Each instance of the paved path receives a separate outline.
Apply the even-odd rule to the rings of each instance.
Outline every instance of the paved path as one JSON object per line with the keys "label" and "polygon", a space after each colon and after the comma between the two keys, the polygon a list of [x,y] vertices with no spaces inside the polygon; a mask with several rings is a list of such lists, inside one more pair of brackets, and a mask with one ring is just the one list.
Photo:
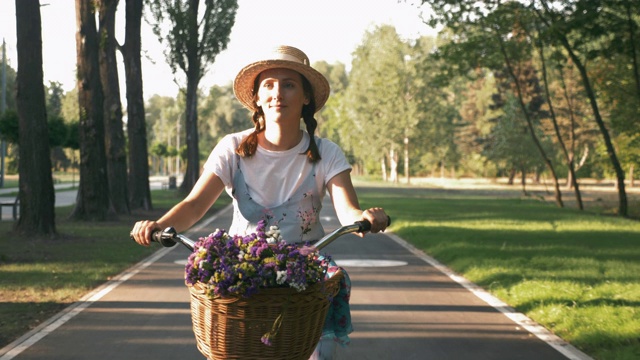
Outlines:
{"label": "paved path", "polygon": [[[71,205],[75,203],[77,195],[77,189],[71,189],[74,184],[65,183],[54,185],[55,190],[55,206],[58,207]],[[0,202],[12,202],[15,200],[18,188],[0,188]],[[160,189],[166,180],[166,177],[158,177],[160,176],[150,178],[150,189]],[[0,220],[4,220],[13,221],[12,212],[12,207],[2,207],[0,214]]]}
{"label": "paved path", "polygon": [[[540,328],[524,319],[524,323],[515,323],[511,318],[523,317],[481,291],[476,295],[442,272],[443,268],[393,235],[371,235],[363,239],[347,234],[325,248],[350,274],[353,284],[351,305],[355,330],[350,348],[340,350],[341,359],[429,359],[522,360],[590,359],[570,346],[542,330],[539,336],[557,341],[551,346],[529,332],[525,327],[539,332]],[[0,360],[25,359],[204,359],[197,350],[191,328],[188,291],[183,283],[183,264],[189,251],[182,247],[160,250],[153,256],[104,286],[39,328],[0,351]],[[202,230],[187,234],[193,238],[210,232],[216,227],[228,227],[231,211],[222,211],[220,216]],[[337,227],[334,213],[326,212],[323,219],[327,232]],[[374,264],[371,260],[386,261],[389,266],[365,267]],[[123,235],[123,246],[133,246]],[[326,204],[323,211],[329,211],[331,206]],[[487,303],[497,305],[501,311]]]}

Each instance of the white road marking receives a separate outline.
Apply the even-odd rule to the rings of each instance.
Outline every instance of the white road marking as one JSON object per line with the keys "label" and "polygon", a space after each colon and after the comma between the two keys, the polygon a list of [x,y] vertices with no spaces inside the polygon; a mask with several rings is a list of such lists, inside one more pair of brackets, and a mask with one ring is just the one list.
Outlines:
{"label": "white road marking", "polygon": [[334,260],[338,266],[351,267],[385,267],[406,266],[408,263],[404,261],[387,260],[369,259],[344,259],[340,260]]}

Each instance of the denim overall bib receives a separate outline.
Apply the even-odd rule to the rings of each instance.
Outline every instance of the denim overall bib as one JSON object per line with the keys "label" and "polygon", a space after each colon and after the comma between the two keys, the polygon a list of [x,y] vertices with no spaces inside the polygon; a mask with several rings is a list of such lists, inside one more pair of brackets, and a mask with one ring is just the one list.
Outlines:
{"label": "denim overall bib", "polygon": [[233,181],[232,195],[235,203],[231,233],[241,234],[253,233],[259,220],[265,220],[268,226],[278,226],[285,241],[289,243],[301,243],[319,240],[324,234],[324,230],[318,219],[322,207],[321,196],[317,192],[315,177],[315,164],[313,170],[302,183],[300,187],[303,191],[299,191],[295,195],[276,207],[266,208],[254,200],[249,192],[244,176],[238,165]]}
{"label": "denim overall bib", "polygon": [[[301,190],[282,204],[271,208],[266,208],[254,200],[250,194],[238,161],[238,165],[233,180],[232,194],[234,205],[233,221],[229,234],[246,234],[254,232],[258,222],[263,219],[267,222],[267,226],[279,226],[283,239],[289,243],[298,243],[302,244],[319,240],[324,234],[324,230],[319,220],[319,216],[322,206],[321,197],[318,193],[315,178],[315,163],[312,171],[301,184]],[[349,303],[351,283],[347,273],[342,268],[344,276],[338,293],[333,299],[323,327],[323,338],[332,338],[341,345],[346,345],[350,342],[348,334],[353,331],[351,320]],[[327,277],[332,276],[339,268],[334,261],[330,261]]]}

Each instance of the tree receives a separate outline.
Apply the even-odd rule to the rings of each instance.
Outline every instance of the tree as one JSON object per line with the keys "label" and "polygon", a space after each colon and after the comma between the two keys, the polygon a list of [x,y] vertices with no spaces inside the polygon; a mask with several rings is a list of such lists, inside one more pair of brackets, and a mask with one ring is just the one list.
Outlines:
{"label": "tree", "polygon": [[[556,136],[557,142],[559,144],[568,167],[568,182],[570,182],[575,194],[577,205],[580,210],[584,209],[582,198],[579,187],[578,178],[576,174],[573,154],[569,152],[569,150],[566,145],[560,129],[554,103],[551,96],[550,85],[548,80],[547,61],[545,57],[545,49],[540,37],[538,37],[536,43],[541,66],[542,77],[544,84],[545,97],[549,110],[550,120]],[[539,27],[537,26],[539,33]]]}
{"label": "tree", "polygon": [[[16,70],[12,67],[10,62],[6,59],[7,61],[5,69],[6,83],[6,106],[5,110],[16,110],[16,96],[15,92],[16,78]],[[6,49],[4,49],[5,44],[0,47],[6,54]],[[0,51],[0,60],[3,54]],[[0,68],[0,73],[2,70]],[[0,62],[1,65],[1,59]]]}
{"label": "tree", "polygon": [[[401,41],[394,27],[390,26],[381,26],[366,34],[361,45],[355,51],[348,85],[343,99],[346,112],[342,116],[352,122],[353,126],[342,128],[341,139],[348,149],[361,159],[377,159],[384,179],[395,182],[398,180],[397,173],[398,155],[406,135],[407,129],[414,127],[416,118],[411,112],[408,100],[412,95],[408,91],[408,73],[404,58],[409,54],[409,46]],[[385,175],[389,164],[389,176]]]}
{"label": "tree", "polygon": [[493,124],[491,119],[495,118],[492,107],[493,104],[492,99],[496,88],[494,75],[488,69],[484,68],[474,71],[465,88],[460,92],[463,98],[459,110],[459,120],[455,129],[455,140],[457,147],[462,154],[467,155],[462,157],[460,166],[473,174],[479,174],[484,177],[490,176],[487,172],[487,165],[488,159],[482,155],[483,147],[488,145],[487,138],[492,130]]}
{"label": "tree", "polygon": [[[346,89],[348,82],[348,78],[345,65],[339,62],[333,64],[329,64],[325,61],[317,61],[312,66],[318,71],[323,74],[330,84],[331,94],[330,101],[335,97],[340,96],[342,92]],[[322,108],[315,116],[318,123],[318,131],[321,136],[327,136],[330,129],[325,129],[325,123],[327,119],[325,112],[329,111],[330,105]]]}
{"label": "tree", "polygon": [[[439,41],[431,37],[422,37],[416,41],[409,60],[411,75],[409,76],[412,96],[411,102],[415,104],[415,108],[409,115],[415,117],[415,122],[410,126],[407,135],[411,137],[412,152],[419,160],[418,165],[434,170],[439,167],[440,176],[444,177],[447,165],[454,171],[459,159],[459,144],[456,140],[456,132],[460,122],[460,110],[464,97],[463,82],[458,78],[453,78],[443,83],[439,77],[439,69],[445,61],[431,56]],[[407,162],[409,155],[405,155],[405,168],[410,167]]]}
{"label": "tree", "polygon": [[16,99],[19,118],[19,175],[20,217],[16,225],[16,230],[24,234],[46,235],[51,236],[56,235],[55,220],[55,199],[49,152],[49,145],[44,85],[43,84],[42,55],[42,45],[40,5],[38,0],[16,0],[16,21],[18,66]]}
{"label": "tree", "polygon": [[152,202],[149,181],[148,144],[145,116],[141,61],[141,28],[143,5],[143,0],[126,0],[126,15],[125,42],[120,49],[123,56],[126,79],[128,152],[128,162],[129,168],[128,177],[129,204],[131,209],[142,208],[149,211],[152,207]]}
{"label": "tree", "polygon": [[127,183],[127,158],[125,146],[125,139],[123,127],[116,54],[115,23],[115,14],[119,0],[99,0],[99,7],[99,50],[99,57],[100,75],[104,98],[103,104],[105,132],[105,148],[107,164],[107,172],[110,202],[116,213],[126,214],[130,212],[129,207]]}
{"label": "tree", "polygon": [[488,23],[481,22],[482,26],[488,26],[495,31],[495,37],[502,55],[506,71],[510,75],[516,95],[524,116],[531,137],[553,179],[556,203],[560,207],[564,206],[557,173],[550,157],[536,131],[537,120],[541,118],[541,106],[543,102],[537,74],[531,62],[531,54],[526,37],[522,30],[527,26],[527,16],[518,16],[521,12],[517,4],[509,4],[498,8],[490,18]]}
{"label": "tree", "polygon": [[76,0],[76,13],[77,31],[76,38],[77,60],[77,85],[79,109],[80,178],[78,194],[71,217],[78,220],[105,220],[115,211],[110,207],[109,190],[106,170],[107,166],[105,150],[105,134],[103,106],[103,93],[100,79],[98,53],[99,48],[95,18],[95,8],[92,3],[82,0]]}
{"label": "tree", "polygon": [[[155,21],[153,29],[160,42],[166,44],[168,49],[165,55],[174,75],[179,68],[186,76],[186,117],[187,167],[183,182],[179,188],[184,192],[190,191],[199,177],[200,162],[198,144],[198,90],[199,82],[206,72],[208,65],[214,62],[217,55],[226,48],[231,30],[235,20],[235,16],[238,5],[236,0],[204,1],[204,10],[200,13],[201,0],[149,0],[151,13]],[[162,27],[166,21],[172,24],[168,27]]]}
{"label": "tree", "polygon": [[[164,143],[166,147],[173,145],[175,147],[179,143],[184,144],[184,132],[179,130],[184,128],[184,97],[180,95],[178,99],[155,95],[147,101],[147,114],[146,118],[149,136],[153,143]],[[177,173],[181,170],[177,168],[177,159],[175,163],[167,161],[163,171],[164,174]],[[175,170],[172,170],[172,164],[176,164]]]}
{"label": "tree", "polygon": [[62,100],[64,96],[64,91],[60,82],[51,82],[47,90],[46,100],[47,106],[47,114],[49,117],[54,116],[60,116],[62,109]]}
{"label": "tree", "polygon": [[[510,172],[509,179],[513,182],[513,176],[519,171],[522,175],[522,183],[523,193],[526,193],[526,174],[532,172],[537,168],[541,166],[541,159],[538,157],[532,157],[531,154],[538,151],[532,137],[528,132],[532,130],[522,119],[524,115],[518,99],[513,93],[509,91],[504,95],[505,99],[500,100],[499,116],[495,119],[496,123],[491,132],[490,138],[485,149],[485,153],[487,157],[498,163],[504,164],[504,169]],[[539,134],[536,138],[540,138]]]}
{"label": "tree", "polygon": [[453,35],[450,42],[438,49],[440,57],[449,61],[448,67],[459,73],[464,73],[479,67],[486,67],[496,71],[505,71],[509,76],[512,88],[522,109],[522,114],[529,130],[528,132],[554,181],[555,197],[558,206],[564,206],[555,169],[541,142],[537,137],[536,124],[536,115],[530,110],[540,106],[528,92],[531,79],[538,83],[532,63],[531,47],[523,31],[532,17],[516,2],[501,3],[487,0],[478,2],[472,0],[456,2],[453,6],[448,0],[432,0],[428,2],[434,11],[429,22],[434,27],[441,24],[447,26]]}
{"label": "tree", "polygon": [[18,114],[15,110],[7,110],[0,118],[0,138],[3,140],[17,145],[19,142],[19,130],[20,122]]}
{"label": "tree", "polygon": [[203,123],[208,125],[208,134],[211,139],[211,142],[216,143],[222,139],[226,134],[237,132],[249,128],[250,120],[246,110],[235,98],[231,84],[223,87],[217,86],[210,87],[209,95],[203,100],[203,105],[200,112],[202,116]]}
{"label": "tree", "polygon": [[62,111],[62,103],[64,96],[64,91],[61,83],[52,81],[46,89],[46,99],[51,151],[51,157],[52,165],[54,170],[66,169],[70,163],[70,161],[62,147],[68,135],[68,130],[64,119],[61,115]]}
{"label": "tree", "polygon": [[[15,70],[11,67],[6,58],[6,44],[3,40],[1,49],[3,60],[2,67],[3,77],[0,81],[5,92],[5,96],[1,101],[4,103],[0,107],[4,106],[0,111],[10,111],[8,110],[16,111],[15,98],[15,84],[16,74]],[[11,148],[4,139],[5,135],[0,128],[0,187],[4,186],[4,182],[9,166],[6,155],[12,153],[12,149]],[[1,117],[5,114],[0,114]]]}
{"label": "tree", "polygon": [[169,154],[167,147],[167,145],[163,143],[154,143],[151,147],[150,152],[151,154],[156,156],[157,158],[157,165],[156,172],[159,173],[161,172],[164,164],[165,159]]}
{"label": "tree", "polygon": [[546,26],[545,36],[555,45],[562,46],[578,70],[593,113],[594,119],[599,128],[606,151],[616,176],[617,182],[619,205],[618,214],[624,217],[628,216],[628,204],[625,187],[625,175],[616,152],[609,130],[606,125],[601,112],[601,104],[596,94],[592,79],[589,74],[586,64],[588,60],[592,60],[594,53],[592,49],[593,44],[604,40],[608,37],[615,39],[618,35],[613,31],[616,27],[605,24],[602,17],[602,1],[583,0],[567,1],[561,4],[555,3],[551,6],[547,0],[540,0],[539,5],[532,7],[539,20]]}
{"label": "tree", "polygon": [[65,155],[69,160],[72,168],[75,184],[75,173],[79,166],[79,151],[80,147],[79,140],[79,122],[78,117],[79,115],[78,92],[76,87],[66,93],[63,97],[61,103],[61,116],[64,120],[67,128],[67,139],[63,147]]}

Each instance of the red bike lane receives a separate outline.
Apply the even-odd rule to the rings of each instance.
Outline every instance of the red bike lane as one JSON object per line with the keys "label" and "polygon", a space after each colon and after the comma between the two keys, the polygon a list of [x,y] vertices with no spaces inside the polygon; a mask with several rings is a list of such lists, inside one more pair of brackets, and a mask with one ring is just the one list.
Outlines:
{"label": "red bike lane", "polygon": [[[360,238],[347,234],[323,249],[348,271],[352,282],[351,310],[354,327],[351,345],[338,352],[340,359],[434,359],[539,360],[571,359],[585,360],[590,358],[455,274],[392,234],[376,234]],[[19,359],[155,359],[204,359],[197,349],[191,325],[188,291],[183,282],[184,263],[190,251],[178,244],[175,248],[163,249],[90,294],[83,299],[0,351],[0,360]],[[201,229],[185,234],[193,239],[205,235],[219,227],[224,228],[230,224],[231,211],[227,207]],[[332,206],[326,203],[322,220],[328,233],[338,226]],[[123,246],[135,246],[127,239],[123,239]]]}

